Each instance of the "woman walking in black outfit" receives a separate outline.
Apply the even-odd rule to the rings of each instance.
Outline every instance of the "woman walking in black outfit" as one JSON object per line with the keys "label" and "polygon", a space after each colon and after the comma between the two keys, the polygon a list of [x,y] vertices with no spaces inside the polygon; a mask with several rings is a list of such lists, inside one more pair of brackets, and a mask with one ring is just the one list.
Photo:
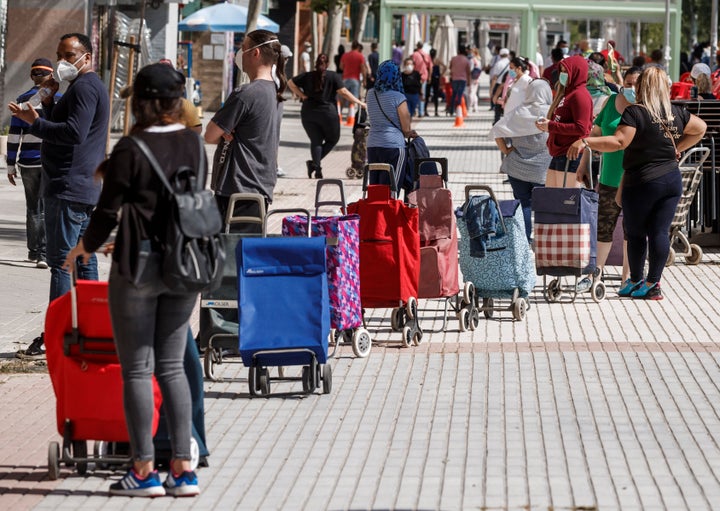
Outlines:
{"label": "woman walking in black outfit", "polygon": [[294,77],[288,82],[288,86],[293,93],[302,100],[301,116],[302,124],[310,140],[311,160],[306,161],[308,177],[312,178],[314,173],[316,178],[322,178],[321,160],[334,148],[340,138],[340,127],[335,98],[338,94],[348,101],[366,107],[364,103],[357,98],[345,88],[340,74],[327,70],[328,58],[326,54],[321,54],[317,57],[314,71],[300,74]]}

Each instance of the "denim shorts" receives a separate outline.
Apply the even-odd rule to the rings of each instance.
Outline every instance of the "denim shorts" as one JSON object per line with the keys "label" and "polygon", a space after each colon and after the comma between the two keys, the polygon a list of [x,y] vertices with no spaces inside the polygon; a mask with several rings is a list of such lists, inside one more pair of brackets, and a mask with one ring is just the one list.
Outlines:
{"label": "denim shorts", "polygon": [[[549,169],[563,172],[565,171],[568,160],[566,156],[562,155],[563,156],[553,157],[549,165]],[[575,173],[580,163],[581,155],[577,159],[571,160],[567,170],[570,173]]]}

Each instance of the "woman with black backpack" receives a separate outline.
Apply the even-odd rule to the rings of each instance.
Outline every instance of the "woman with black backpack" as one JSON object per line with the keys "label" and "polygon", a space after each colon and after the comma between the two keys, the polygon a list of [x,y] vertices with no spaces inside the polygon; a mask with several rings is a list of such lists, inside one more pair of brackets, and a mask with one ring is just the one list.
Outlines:
{"label": "woman with black backpack", "polygon": [[[129,137],[121,138],[104,166],[104,181],[99,201],[80,243],[68,255],[64,265],[70,272],[78,256],[86,260],[98,250],[119,223],[109,281],[109,306],[118,357],[122,368],[125,412],[131,446],[132,466],[124,477],[109,487],[112,495],[154,497],[163,495],[192,496],[199,494],[197,476],[191,469],[191,395],[183,364],[189,319],[197,299],[198,292],[171,290],[163,279],[163,240],[171,220],[168,194],[160,177],[134,139],[138,139],[148,147],[160,165],[166,179],[172,182],[181,169],[200,179],[198,186],[204,189],[207,172],[202,141],[198,134],[180,124],[185,77],[166,64],[150,64],[138,72],[133,85],[132,111],[136,121]],[[163,484],[154,468],[154,452],[152,430],[154,403],[152,377],[154,373],[161,389],[172,443],[172,457],[168,476]]]}

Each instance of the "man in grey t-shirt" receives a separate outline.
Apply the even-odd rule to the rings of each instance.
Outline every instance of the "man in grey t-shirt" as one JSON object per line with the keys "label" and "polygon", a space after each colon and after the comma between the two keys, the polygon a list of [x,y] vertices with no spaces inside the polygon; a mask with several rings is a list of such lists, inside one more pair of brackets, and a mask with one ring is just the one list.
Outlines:
{"label": "man in grey t-shirt", "polygon": [[[213,177],[214,189],[221,212],[225,217],[230,195],[239,192],[261,194],[265,199],[266,205],[272,202],[273,190],[277,180],[277,157],[279,144],[280,126],[283,111],[282,96],[286,83],[280,43],[274,33],[258,30],[247,35],[235,61],[248,75],[251,81],[235,90],[209,123],[205,135],[205,142],[219,144],[223,139],[231,141],[229,155],[231,159],[226,174]],[[276,74],[281,86],[276,85],[272,73],[273,64],[277,65]],[[236,209],[233,214],[254,214]],[[221,143],[215,151],[222,151]],[[214,174],[219,169],[213,169]]]}

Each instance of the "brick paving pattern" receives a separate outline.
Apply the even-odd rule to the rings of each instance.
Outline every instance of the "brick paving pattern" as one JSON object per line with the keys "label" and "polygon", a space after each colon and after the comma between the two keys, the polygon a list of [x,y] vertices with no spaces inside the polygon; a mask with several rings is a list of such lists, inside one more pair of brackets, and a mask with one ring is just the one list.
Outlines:
{"label": "brick paving pattern", "polygon": [[[47,442],[60,439],[55,430],[54,397],[47,374],[0,374],[0,466],[0,508],[5,509],[331,509],[677,510],[717,510],[720,500],[720,323],[717,312],[719,253],[709,248],[700,266],[688,266],[680,261],[665,271],[662,303],[617,299],[617,281],[608,282],[608,298],[598,305],[585,293],[572,303],[545,303],[539,278],[525,322],[514,322],[509,312],[497,312],[472,332],[459,332],[457,320],[451,316],[445,331],[440,331],[442,302],[421,300],[420,307],[436,310],[423,313],[424,344],[402,349],[398,334],[391,331],[389,310],[368,309],[367,320],[374,343],[368,359],[355,359],[349,346],[342,346],[333,360],[333,393],[303,397],[290,394],[300,383],[273,383],[273,398],[248,399],[246,369],[236,362],[216,366],[222,381],[205,383],[210,467],[199,470],[202,495],[194,499],[131,499],[107,496],[107,488],[120,474],[97,470],[82,478],[64,467],[59,481],[46,480]],[[0,260],[4,293],[0,299],[0,352],[6,359],[41,331],[50,274],[24,263],[24,199],[21,191],[3,182],[0,188]],[[465,184],[490,184],[500,198],[510,198],[510,189],[498,172],[499,154],[487,136],[491,121],[489,110],[468,117],[463,128],[455,129],[451,117],[426,118],[415,125],[435,156],[449,157],[451,187],[456,204],[462,204]],[[300,126],[298,103],[287,103],[279,161],[287,176],[277,182],[275,207],[308,207],[314,198],[314,181],[306,179],[307,139]],[[340,145],[324,162],[325,177],[345,177],[352,140],[349,128],[344,128]],[[361,195],[360,181],[344,180],[350,201]],[[101,257],[101,275],[107,275],[108,262]]]}

